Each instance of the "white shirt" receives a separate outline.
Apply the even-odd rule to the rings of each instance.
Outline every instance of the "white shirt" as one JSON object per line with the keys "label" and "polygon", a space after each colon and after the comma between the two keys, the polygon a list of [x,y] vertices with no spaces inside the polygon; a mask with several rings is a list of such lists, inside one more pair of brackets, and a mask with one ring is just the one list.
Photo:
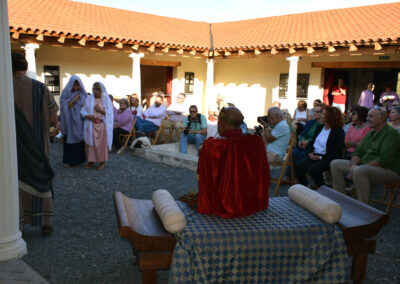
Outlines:
{"label": "white shirt", "polygon": [[136,109],[137,114],[136,112],[136,116],[142,119],[143,119],[143,107],[141,105],[137,105],[139,106],[137,107],[132,106],[130,109],[132,110],[130,111],[135,111]]}
{"label": "white shirt", "polygon": [[187,115],[188,113],[188,108],[185,103],[177,104],[179,103],[172,103],[167,109],[167,113],[169,116],[169,120],[175,122],[182,122]]}
{"label": "white shirt", "polygon": [[[295,112],[294,120],[304,119],[307,120],[307,110],[301,111],[298,109],[296,109]],[[304,125],[307,122],[303,121],[298,122]]]}
{"label": "white shirt", "polygon": [[326,130],[325,127],[324,127],[319,134],[316,139],[314,143],[314,153],[318,154],[322,154],[325,155],[326,153],[326,146],[329,135],[331,131],[331,129]]}

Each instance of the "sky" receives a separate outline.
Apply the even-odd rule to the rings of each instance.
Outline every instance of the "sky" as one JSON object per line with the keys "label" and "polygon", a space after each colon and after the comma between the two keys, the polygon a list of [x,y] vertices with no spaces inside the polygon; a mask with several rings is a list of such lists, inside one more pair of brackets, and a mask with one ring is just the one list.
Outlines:
{"label": "sky", "polygon": [[211,23],[218,22],[223,22],[273,16],[307,12],[312,11],[362,6],[375,4],[397,2],[392,0],[331,0],[327,1],[323,0],[204,0],[200,1],[186,0],[73,0],[76,1],[123,9],[189,20],[196,21],[203,21]]}

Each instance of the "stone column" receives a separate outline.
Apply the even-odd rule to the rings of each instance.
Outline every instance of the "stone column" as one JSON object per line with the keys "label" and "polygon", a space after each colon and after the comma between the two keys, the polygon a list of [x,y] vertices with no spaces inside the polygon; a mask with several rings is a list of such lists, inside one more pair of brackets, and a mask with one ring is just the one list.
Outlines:
{"label": "stone column", "polygon": [[[215,98],[214,77],[214,68],[215,60],[213,59],[208,59],[206,60],[207,66],[206,82],[205,99],[203,100],[203,104],[202,113],[207,113],[208,109],[208,108],[213,102],[217,98]],[[208,116],[208,114],[205,115]]]}
{"label": "stone column", "polygon": [[131,57],[133,61],[132,70],[132,77],[133,89],[133,93],[136,93],[138,96],[140,101],[141,99],[141,78],[140,61],[143,56],[144,58],[144,54],[142,53],[132,53],[128,56]]}
{"label": "stone column", "polygon": [[290,64],[289,70],[288,81],[288,91],[287,102],[288,102],[287,106],[290,114],[292,114],[297,107],[297,76],[298,70],[297,70],[299,58],[298,56],[293,56],[291,57],[287,57],[286,60],[288,60]]}
{"label": "stone column", "polygon": [[39,45],[37,44],[27,43],[29,44],[25,44],[23,47],[25,51],[26,57],[28,64],[27,76],[33,79],[37,79],[36,72],[36,65],[35,50],[39,48]]}
{"label": "stone column", "polygon": [[9,30],[7,0],[0,0],[0,63],[0,95],[0,195],[0,261],[6,260],[23,256],[27,251],[25,242],[21,237],[21,233],[19,230],[19,201],[17,169],[16,137],[15,130],[13,83],[11,62],[10,35]]}

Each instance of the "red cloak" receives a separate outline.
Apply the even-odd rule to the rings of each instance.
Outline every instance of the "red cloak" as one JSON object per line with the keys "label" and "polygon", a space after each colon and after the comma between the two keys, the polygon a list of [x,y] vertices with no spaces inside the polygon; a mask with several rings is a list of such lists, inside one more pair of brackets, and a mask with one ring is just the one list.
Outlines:
{"label": "red cloak", "polygon": [[228,135],[228,138],[220,139],[215,139],[211,138],[204,141],[200,154],[197,171],[199,178],[198,212],[202,214],[218,215],[225,218],[234,218],[248,216],[264,209],[268,207],[268,203],[270,180],[270,174],[266,151],[265,147],[260,137],[253,135]]}

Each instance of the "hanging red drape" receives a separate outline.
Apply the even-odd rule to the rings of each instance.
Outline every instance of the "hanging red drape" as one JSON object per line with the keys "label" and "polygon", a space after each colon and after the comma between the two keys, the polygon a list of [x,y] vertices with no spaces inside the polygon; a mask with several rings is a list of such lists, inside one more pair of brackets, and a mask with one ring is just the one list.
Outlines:
{"label": "hanging red drape", "polygon": [[330,101],[329,96],[330,92],[333,87],[335,83],[335,79],[336,71],[333,69],[325,69],[324,85],[323,98],[323,103],[330,105]]}
{"label": "hanging red drape", "polygon": [[172,88],[172,81],[173,67],[167,67],[167,77],[166,92],[168,96],[168,104],[172,103],[171,102]]}

